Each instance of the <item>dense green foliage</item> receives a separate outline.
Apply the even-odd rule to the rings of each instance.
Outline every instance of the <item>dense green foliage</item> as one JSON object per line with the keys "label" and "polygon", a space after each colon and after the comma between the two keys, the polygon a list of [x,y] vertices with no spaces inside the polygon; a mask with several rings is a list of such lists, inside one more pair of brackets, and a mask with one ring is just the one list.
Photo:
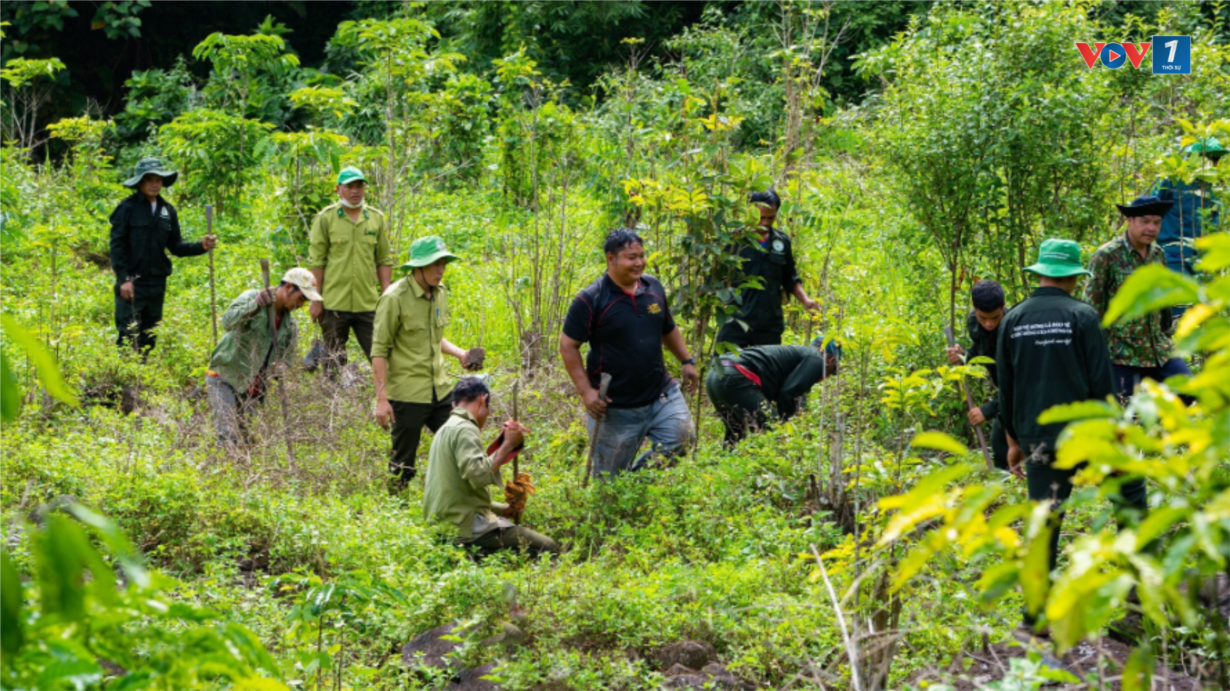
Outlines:
{"label": "dense green foliage", "polygon": [[[1200,283],[1144,274],[1116,305],[1127,319],[1177,303],[1200,303],[1180,325],[1179,350],[1196,364],[1197,378],[1148,388],[1125,409],[1100,405],[1053,413],[1074,421],[1063,462],[1093,461],[1067,520],[1072,542],[1053,583],[1035,577],[1043,534],[1020,485],[963,463],[971,436],[957,379],[983,377],[981,366],[943,366],[941,328],[961,318],[969,285],[981,277],[1001,280],[1015,302],[1030,289],[1020,270],[1047,236],[1073,237],[1090,250],[1115,234],[1113,203],[1149,190],[1160,177],[1200,180],[1227,198],[1226,172],[1178,151],[1200,135],[1230,139],[1230,58],[1223,4],[967,3],[716,5],[458,3],[357,8],[332,22],[323,57],[301,58],[285,25],[273,16],[246,33],[208,33],[130,79],[113,118],[82,106],[47,126],[50,91],[67,76],[42,37],[80,13],[76,3],[48,2],[5,12],[4,124],[0,202],[3,322],[3,687],[124,688],[422,688],[430,683],[398,662],[398,648],[423,630],[459,621],[466,665],[496,661],[505,688],[656,688],[664,678],[651,653],[685,637],[707,640],[737,675],[762,688],[905,688],[923,668],[960,667],[963,653],[1016,627],[1022,606],[1046,613],[1061,647],[1102,631],[1124,612],[1124,593],[1139,583],[1148,623],[1131,660],[1134,684],[1163,660],[1214,687],[1226,679],[1228,633],[1179,584],[1227,570],[1230,433],[1226,234],[1209,238]],[[251,452],[230,458],[217,451],[202,381],[211,345],[209,265],[204,258],[176,259],[157,349],[145,365],[115,347],[107,219],[133,161],[155,153],[179,169],[179,182],[167,192],[190,239],[205,234],[204,204],[214,204],[218,306],[259,283],[259,258],[284,270],[306,257],[308,227],[344,164],[369,173],[369,200],[388,214],[394,254],[404,258],[414,237],[437,233],[466,261],[450,266],[451,342],[488,349],[498,416],[509,414],[511,383],[521,381],[521,419],[534,431],[524,464],[538,485],[524,520],[566,548],[556,564],[510,557],[474,564],[420,519],[421,482],[396,499],[384,490],[389,437],[371,421],[371,376],[340,384],[300,371],[282,382],[294,402],[287,425],[273,396],[257,416]],[[737,277],[721,248],[755,220],[745,194],[774,185],[808,291],[823,307],[814,317],[789,304],[786,343],[830,333],[844,344],[843,373],[815,390],[806,413],[729,451],[704,396],[692,400],[701,444],[672,471],[582,488],[585,442],[581,411],[555,354],[561,319],[573,294],[602,272],[601,240],[612,227],[638,224],[689,345],[704,367]],[[1191,34],[1196,71],[1185,78],[1083,66],[1073,40],[1145,40],[1153,34]],[[1096,482],[1119,471],[1149,477],[1156,517],[1115,539]],[[157,9],[102,3],[103,32],[119,37]],[[510,620],[527,633],[525,647],[510,653],[477,644]],[[1018,687],[1038,688],[1037,663],[1019,661]],[[1138,550],[1140,535],[1164,537],[1164,554]],[[121,413],[124,385],[140,392],[135,414]],[[304,348],[320,333],[301,314]],[[1198,405],[1182,407],[1174,390],[1196,394]]]}

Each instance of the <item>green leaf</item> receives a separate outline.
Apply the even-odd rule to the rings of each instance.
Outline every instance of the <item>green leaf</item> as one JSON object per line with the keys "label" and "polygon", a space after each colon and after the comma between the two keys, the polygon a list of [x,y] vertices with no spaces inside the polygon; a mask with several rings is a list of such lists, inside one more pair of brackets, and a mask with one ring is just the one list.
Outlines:
{"label": "green leaf", "polygon": [[1149,691],[1152,687],[1151,679],[1153,663],[1151,652],[1148,645],[1143,645],[1132,652],[1123,670],[1121,680],[1121,691]]}
{"label": "green leaf", "polygon": [[7,354],[0,352],[0,420],[9,421],[16,419],[20,409],[21,400],[23,395],[20,385],[10,367]]}
{"label": "green leaf", "polygon": [[[50,395],[72,406],[77,406],[77,398],[62,379],[54,357],[43,346],[34,335],[22,327],[14,320],[6,314],[0,314],[0,325],[7,340],[11,339],[24,350],[36,369],[39,379]],[[7,416],[9,407],[6,402],[4,409]]]}
{"label": "green leaf", "polygon": [[1151,264],[1134,271],[1112,299],[1103,321],[1103,326],[1109,326],[1120,321],[1129,321],[1157,311],[1177,305],[1199,302],[1199,286],[1194,281],[1161,265]]}
{"label": "green leaf", "polygon": [[1038,418],[1038,423],[1043,425],[1093,419],[1115,418],[1118,414],[1118,408],[1106,402],[1090,400],[1054,406],[1043,412]]}
{"label": "green leaf", "polygon": [[1049,562],[1049,537],[1053,529],[1049,522],[1043,526],[1029,543],[1023,562],[1019,578],[1021,584],[1027,613],[1035,615],[1040,612],[1045,605],[1050,585]]}
{"label": "green leaf", "polygon": [[963,456],[970,452],[967,447],[946,433],[934,431],[919,433],[911,442],[911,446],[918,448],[928,448],[947,452],[954,455]]}
{"label": "green leaf", "polygon": [[0,548],[0,649],[6,657],[15,655],[24,642],[23,618],[21,612],[23,604],[23,590],[20,578],[7,551]]}

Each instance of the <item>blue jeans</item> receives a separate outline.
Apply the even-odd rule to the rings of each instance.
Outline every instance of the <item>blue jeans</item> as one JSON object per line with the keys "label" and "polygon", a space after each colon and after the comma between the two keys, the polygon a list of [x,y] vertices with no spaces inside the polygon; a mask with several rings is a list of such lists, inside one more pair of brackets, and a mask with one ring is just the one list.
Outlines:
{"label": "blue jeans", "polygon": [[[626,409],[608,408],[599,428],[594,451],[593,476],[600,478],[604,474],[614,475],[627,471],[636,471],[649,467],[655,455],[662,455],[666,463],[687,451],[694,440],[693,420],[679,386],[674,385],[654,402],[642,407]],[[651,447],[638,457],[637,453],[646,437],[651,441]],[[587,415],[586,422],[591,438],[594,433],[595,420]]]}
{"label": "blue jeans", "polygon": [[[1130,398],[1145,377],[1158,382],[1162,382],[1173,375],[1185,375],[1190,376],[1191,372],[1183,359],[1175,357],[1168,360],[1160,367],[1137,367],[1117,364],[1113,364],[1115,389],[1120,401],[1125,403]],[[1187,396],[1180,397],[1188,406],[1195,400]]]}

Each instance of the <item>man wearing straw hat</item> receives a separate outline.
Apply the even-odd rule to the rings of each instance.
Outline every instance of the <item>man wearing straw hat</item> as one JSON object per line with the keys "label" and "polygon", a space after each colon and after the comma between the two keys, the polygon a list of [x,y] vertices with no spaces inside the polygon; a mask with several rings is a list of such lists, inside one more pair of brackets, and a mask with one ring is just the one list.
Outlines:
{"label": "man wearing straw hat", "polygon": [[366,183],[364,173],[351,165],[340,171],[335,189],[339,200],[317,214],[311,228],[309,257],[306,266],[311,270],[320,286],[324,301],[312,304],[310,311],[312,319],[320,322],[325,345],[329,355],[326,367],[331,372],[346,362],[346,346],[352,331],[366,357],[371,358],[373,326],[377,301],[391,283],[393,262],[384,214],[365,202]]}
{"label": "man wearing straw hat", "polygon": [[160,195],[161,189],[174,185],[178,173],[167,168],[156,158],[144,158],[137,163],[133,175],[122,184],[135,191],[120,203],[111,215],[110,260],[116,277],[115,296],[115,320],[118,333],[117,344],[122,348],[132,343],[144,356],[156,346],[156,337],[153,330],[161,321],[166,291],[166,282],[173,270],[167,251],[178,257],[198,256],[204,254],[217,245],[216,235],[205,235],[200,242],[188,242],[183,239],[176,209]]}
{"label": "man wearing straw hat", "polygon": [[452,383],[444,364],[444,354],[456,357],[464,369],[471,369],[469,354],[443,337],[450,319],[447,289],[442,282],[448,263],[461,259],[448,251],[443,240],[434,235],[415,240],[411,247],[411,259],[400,268],[410,269],[410,274],[392,284],[378,300],[372,346],[372,362],[376,399],[375,419],[382,428],[392,427],[391,491],[398,494],[416,474],[415,462],[423,426],[435,433],[448,419],[451,408]]}

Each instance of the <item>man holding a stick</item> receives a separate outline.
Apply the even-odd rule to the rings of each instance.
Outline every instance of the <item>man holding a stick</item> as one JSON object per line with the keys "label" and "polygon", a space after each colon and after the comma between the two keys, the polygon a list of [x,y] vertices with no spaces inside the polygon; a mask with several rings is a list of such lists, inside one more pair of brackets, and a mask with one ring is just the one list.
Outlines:
{"label": "man holding a stick", "polygon": [[[968,350],[959,345],[949,345],[946,352],[948,362],[956,366],[979,356],[996,360],[999,325],[1007,311],[1005,304],[1005,294],[1001,285],[994,281],[984,280],[974,285],[971,291],[972,309],[967,318],[967,331],[971,344]],[[989,441],[995,468],[1008,471],[1007,452],[1008,448],[1003,426],[998,417],[999,407],[998,397],[993,392],[991,398],[981,406],[970,406],[966,417],[972,426],[987,429],[986,423],[991,420]],[[992,385],[998,386],[996,363],[983,363]]]}
{"label": "man holding a stick", "polygon": [[115,296],[115,320],[118,332],[117,345],[121,348],[133,346],[144,356],[157,345],[154,329],[161,321],[166,292],[167,277],[171,275],[173,268],[167,252],[179,257],[198,256],[211,251],[217,244],[217,237],[209,233],[199,242],[188,242],[183,239],[176,209],[160,195],[161,189],[174,185],[178,173],[168,169],[157,158],[144,158],[136,165],[133,176],[122,183],[135,192],[120,203],[111,215],[110,260],[116,277]]}
{"label": "man holding a stick", "polygon": [[550,538],[507,520],[512,516],[509,505],[492,501],[489,487],[502,485],[502,467],[515,458],[529,430],[513,419],[504,425],[499,443],[485,450],[480,435],[491,414],[491,391],[480,377],[468,376],[458,382],[451,395],[453,406],[447,420],[439,429],[431,448],[426,477],[423,504],[424,517],[428,520],[446,523],[455,531],[457,544],[478,550],[478,556],[486,556],[501,550],[523,549],[531,556],[543,553],[559,555],[559,546]]}
{"label": "man holding a stick", "polygon": [[392,426],[391,493],[399,494],[416,474],[416,458],[423,427],[435,432],[448,420],[452,406],[452,383],[444,364],[444,354],[456,357],[464,369],[476,369],[482,364],[478,349],[464,351],[443,337],[450,320],[448,291],[442,282],[448,264],[460,258],[448,251],[442,238],[430,236],[413,241],[410,260],[401,268],[410,270],[410,274],[391,285],[380,298],[376,311],[372,353],[372,365],[376,399],[375,420],[383,429]]}
{"label": "man holding a stick", "polygon": [[[206,378],[206,390],[215,415],[218,444],[223,448],[234,449],[243,443],[246,437],[245,415],[263,399],[267,382],[281,366],[288,366],[294,359],[298,328],[291,312],[309,301],[319,302],[322,296],[317,292],[314,276],[305,268],[293,268],[286,273],[277,288],[247,290],[236,298],[222,316],[223,335],[212,353]],[[272,323],[268,316],[270,305],[273,309],[274,318]]]}
{"label": "man holding a stick", "polygon": [[391,285],[393,263],[384,213],[365,203],[366,182],[363,173],[355,167],[346,167],[338,175],[336,189],[338,202],[327,207],[317,214],[311,228],[309,257],[306,264],[322,288],[323,302],[313,303],[310,309],[312,320],[320,322],[328,357],[326,369],[332,373],[346,362],[346,347],[352,330],[365,355],[371,360],[376,305],[381,294]]}
{"label": "man holding a stick", "polygon": [[[670,312],[662,283],[643,273],[647,262],[642,238],[633,230],[620,227],[609,234],[604,246],[607,262],[607,273],[577,295],[567,312],[560,341],[560,355],[588,414],[587,424],[593,439],[593,476],[599,477],[648,468],[656,455],[668,460],[685,453],[694,440],[693,420],[677,382],[667,373],[662,352],[665,347],[680,361],[684,389],[694,392],[700,381],[696,365]],[[598,393],[602,374],[611,374],[610,390],[605,398]],[[583,362],[579,346],[590,343],[587,361]],[[652,447],[638,457],[638,452],[647,437]]]}

